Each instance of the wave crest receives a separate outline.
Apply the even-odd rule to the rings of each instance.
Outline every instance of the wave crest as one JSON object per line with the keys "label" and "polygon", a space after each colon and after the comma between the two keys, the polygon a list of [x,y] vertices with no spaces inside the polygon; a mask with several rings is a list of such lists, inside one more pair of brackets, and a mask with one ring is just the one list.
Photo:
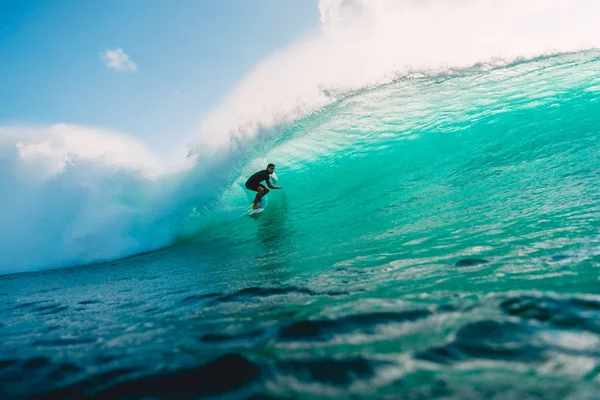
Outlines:
{"label": "wave crest", "polygon": [[321,14],[321,31],[306,36],[258,64],[223,102],[204,120],[199,139],[203,146],[208,142],[215,146],[230,146],[231,138],[250,138],[283,122],[294,120],[337,100],[340,94],[387,82],[415,71],[435,73],[487,63],[504,65],[518,60],[600,47],[600,26],[594,17],[600,13],[600,3],[593,0],[533,0],[525,3],[519,0],[464,0],[458,1],[322,0],[318,3]]}

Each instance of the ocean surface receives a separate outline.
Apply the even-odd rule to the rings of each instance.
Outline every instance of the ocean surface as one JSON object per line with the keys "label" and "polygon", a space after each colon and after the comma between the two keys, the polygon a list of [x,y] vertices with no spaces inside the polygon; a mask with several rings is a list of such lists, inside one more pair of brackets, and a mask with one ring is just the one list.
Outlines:
{"label": "ocean surface", "polygon": [[[22,273],[5,265],[0,280],[0,398],[105,399],[155,398],[308,399],[599,399],[600,387],[600,52],[582,51],[491,66],[482,65],[433,74],[415,73],[350,93],[302,117],[276,125],[256,153],[240,159],[230,186],[220,189],[205,209],[185,210],[203,214],[201,227],[165,247],[124,258],[118,256],[99,264],[61,267],[58,261],[43,270]],[[282,190],[272,190],[265,211],[254,218],[244,214],[252,196],[242,188],[245,178],[273,161]],[[130,206],[138,200],[122,197],[121,205]]]}

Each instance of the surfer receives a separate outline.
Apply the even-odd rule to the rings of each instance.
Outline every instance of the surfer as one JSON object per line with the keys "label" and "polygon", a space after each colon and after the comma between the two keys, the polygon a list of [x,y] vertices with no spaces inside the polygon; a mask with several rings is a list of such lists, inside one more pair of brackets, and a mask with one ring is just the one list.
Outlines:
{"label": "surfer", "polygon": [[265,170],[257,172],[250,177],[246,182],[245,187],[250,190],[257,192],[253,205],[253,209],[257,209],[261,207],[257,203],[270,191],[268,188],[261,184],[262,181],[266,181],[268,187],[272,189],[281,189],[281,187],[272,185],[269,178],[273,173],[275,169],[275,165],[270,163]]}

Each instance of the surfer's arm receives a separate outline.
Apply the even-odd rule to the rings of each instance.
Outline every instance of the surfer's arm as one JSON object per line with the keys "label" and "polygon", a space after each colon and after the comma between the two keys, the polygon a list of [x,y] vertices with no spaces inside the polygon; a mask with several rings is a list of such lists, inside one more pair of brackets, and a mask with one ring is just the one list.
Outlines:
{"label": "surfer's arm", "polygon": [[266,182],[268,187],[272,189],[281,189],[281,187],[272,185],[269,179],[267,179]]}

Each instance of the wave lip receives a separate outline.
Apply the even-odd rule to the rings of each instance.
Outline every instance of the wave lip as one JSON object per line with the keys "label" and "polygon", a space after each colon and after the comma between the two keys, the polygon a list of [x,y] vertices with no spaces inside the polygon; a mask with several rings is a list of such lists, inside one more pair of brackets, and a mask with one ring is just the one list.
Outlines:
{"label": "wave lip", "polygon": [[526,3],[516,0],[499,2],[491,0],[441,1],[420,2],[381,0],[322,0],[318,2],[321,15],[321,31],[303,38],[259,63],[219,106],[204,121],[199,135],[203,139],[197,148],[204,148],[208,142],[213,146],[237,147],[240,140],[244,141],[280,124],[297,119],[334,102],[348,92],[379,85],[416,72],[433,74],[482,64],[503,65],[519,60],[555,54],[600,48],[600,26],[594,17],[600,14],[600,3],[592,0],[576,0],[569,2],[558,0],[533,0]]}

